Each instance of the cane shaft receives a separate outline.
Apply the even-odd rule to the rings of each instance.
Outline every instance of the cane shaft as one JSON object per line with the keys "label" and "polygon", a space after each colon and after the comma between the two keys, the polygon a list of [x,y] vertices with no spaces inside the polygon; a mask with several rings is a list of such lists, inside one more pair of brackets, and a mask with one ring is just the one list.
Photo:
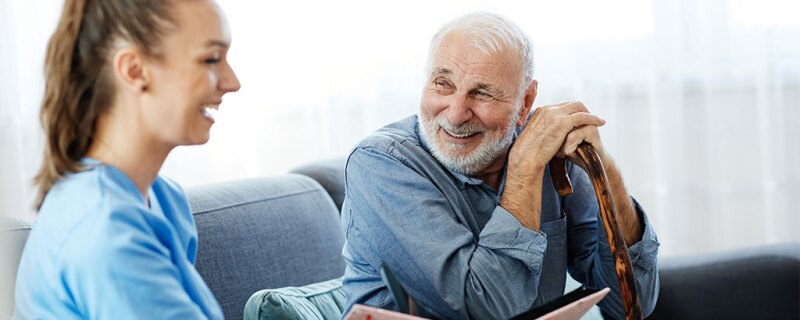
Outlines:
{"label": "cane shaft", "polygon": [[[586,165],[586,170],[595,191],[604,227],[611,253],[614,259],[614,267],[619,280],[622,300],[626,315],[626,320],[643,319],[638,299],[635,278],[628,251],[617,222],[614,204],[612,198],[606,173],[601,160],[595,149],[589,143],[582,143],[577,149],[578,154]],[[566,170],[566,164],[564,159],[554,158],[550,164],[551,174],[554,185],[561,196],[565,196],[573,192]]]}

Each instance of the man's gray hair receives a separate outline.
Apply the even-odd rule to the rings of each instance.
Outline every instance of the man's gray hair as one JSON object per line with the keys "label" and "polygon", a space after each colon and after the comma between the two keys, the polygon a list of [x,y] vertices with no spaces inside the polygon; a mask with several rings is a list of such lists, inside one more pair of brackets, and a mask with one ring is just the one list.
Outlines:
{"label": "man's gray hair", "polygon": [[430,46],[426,76],[431,72],[434,55],[445,36],[454,32],[470,36],[470,45],[480,50],[485,54],[494,54],[506,49],[514,50],[519,56],[522,61],[521,83],[518,93],[524,96],[524,92],[532,82],[534,73],[534,48],[528,37],[516,23],[502,16],[487,12],[474,12],[457,18],[443,26],[432,38]]}

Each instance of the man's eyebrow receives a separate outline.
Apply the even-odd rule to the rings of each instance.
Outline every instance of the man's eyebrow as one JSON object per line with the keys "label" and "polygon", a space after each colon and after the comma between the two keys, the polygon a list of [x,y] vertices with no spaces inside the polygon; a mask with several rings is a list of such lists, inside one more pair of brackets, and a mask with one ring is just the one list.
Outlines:
{"label": "man's eyebrow", "polygon": [[450,69],[444,68],[433,68],[431,75],[448,75],[452,74],[452,71]]}
{"label": "man's eyebrow", "polygon": [[230,47],[230,43],[225,41],[213,39],[209,40],[208,40],[205,45],[206,47],[210,47],[215,46],[227,49],[228,48]]}
{"label": "man's eyebrow", "polygon": [[476,89],[479,90],[483,90],[496,93],[502,93],[502,90],[498,89],[494,86],[489,84],[483,83],[479,83],[476,85]]}

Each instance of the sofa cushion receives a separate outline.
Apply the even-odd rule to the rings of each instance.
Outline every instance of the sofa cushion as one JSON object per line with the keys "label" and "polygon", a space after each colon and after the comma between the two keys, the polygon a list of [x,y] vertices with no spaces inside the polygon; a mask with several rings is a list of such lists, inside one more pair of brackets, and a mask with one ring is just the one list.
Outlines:
{"label": "sofa cushion", "polygon": [[344,241],[339,221],[338,211],[325,190],[315,181],[305,176],[294,174],[245,180],[201,186],[188,189],[187,194],[197,224],[199,243],[197,269],[219,301],[227,319],[241,319],[244,306],[250,295],[261,289],[304,285],[341,277],[345,271],[341,251]]}
{"label": "sofa cushion", "polygon": [[340,211],[345,197],[344,174],[344,170],[346,162],[346,157],[336,157],[333,158],[315,161],[291,170],[291,172],[308,176],[318,182],[327,191]]}
{"label": "sofa cushion", "polygon": [[270,289],[259,291],[251,296],[246,305],[244,319],[249,320],[274,319],[321,320],[331,320],[340,319],[343,311],[346,306],[346,295],[343,289],[341,278],[299,287],[288,287],[276,289]]}

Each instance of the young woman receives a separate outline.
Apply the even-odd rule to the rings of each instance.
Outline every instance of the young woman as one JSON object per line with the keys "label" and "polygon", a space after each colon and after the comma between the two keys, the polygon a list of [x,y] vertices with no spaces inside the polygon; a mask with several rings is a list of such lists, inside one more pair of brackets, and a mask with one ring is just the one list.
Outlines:
{"label": "young woman", "polygon": [[66,0],[61,18],[49,42],[45,65],[46,87],[41,117],[46,139],[45,157],[35,181],[39,188],[38,217],[25,248],[19,268],[15,295],[17,317],[41,319],[104,318],[180,319],[223,318],[220,306],[194,267],[197,244],[195,224],[182,189],[175,183],[159,176],[158,172],[170,151],[176,146],[205,143],[224,94],[238,90],[240,85],[225,57],[231,40],[225,16],[212,0]]}

